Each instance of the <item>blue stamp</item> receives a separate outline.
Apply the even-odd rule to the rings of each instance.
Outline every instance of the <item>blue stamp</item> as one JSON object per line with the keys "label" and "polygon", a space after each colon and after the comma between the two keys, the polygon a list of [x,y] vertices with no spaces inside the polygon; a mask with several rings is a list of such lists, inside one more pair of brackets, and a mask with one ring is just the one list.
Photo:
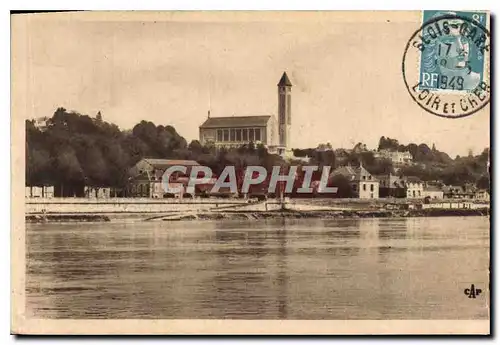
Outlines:
{"label": "blue stamp", "polygon": [[[483,28],[487,26],[488,14],[483,12],[442,11],[425,10],[423,14],[423,23],[429,23],[435,20],[434,25],[428,25],[424,27],[423,38],[429,42],[426,48],[421,52],[420,73],[420,89],[455,91],[473,91],[484,79],[485,51],[479,43],[483,38],[483,43],[487,41]],[[444,20],[436,20],[441,17]]]}
{"label": "blue stamp", "polygon": [[487,28],[489,24],[489,16],[488,12],[458,11],[423,11],[423,24],[411,36],[404,50],[402,68],[404,82],[410,95],[419,106],[428,112],[441,117],[458,118],[471,115],[481,110],[490,102],[490,34]]}

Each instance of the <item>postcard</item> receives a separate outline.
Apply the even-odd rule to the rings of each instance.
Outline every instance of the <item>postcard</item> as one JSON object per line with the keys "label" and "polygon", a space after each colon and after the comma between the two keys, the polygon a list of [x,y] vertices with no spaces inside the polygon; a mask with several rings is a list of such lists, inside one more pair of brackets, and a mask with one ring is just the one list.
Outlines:
{"label": "postcard", "polygon": [[12,112],[12,282],[11,332],[15,334],[447,334],[490,334],[490,16],[488,11],[423,10],[419,11],[270,11],[80,12],[11,14]]}

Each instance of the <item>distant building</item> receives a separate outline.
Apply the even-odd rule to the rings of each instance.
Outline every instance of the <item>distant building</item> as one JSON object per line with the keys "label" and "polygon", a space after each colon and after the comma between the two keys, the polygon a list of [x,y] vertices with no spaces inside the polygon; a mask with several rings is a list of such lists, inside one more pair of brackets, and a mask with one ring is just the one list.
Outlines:
{"label": "distant building", "polygon": [[311,158],[310,157],[306,155],[305,157],[301,157],[293,156],[293,160],[298,161],[305,164],[309,163],[311,160]]}
{"label": "distant building", "polygon": [[374,153],[375,158],[382,158],[391,160],[392,163],[398,165],[408,165],[412,163],[413,159],[411,153],[407,151],[403,152],[395,151],[384,149]]}
{"label": "distant building", "polygon": [[361,164],[359,167],[344,166],[340,167],[333,171],[330,175],[330,179],[337,175],[341,175],[345,177],[349,182],[351,186],[353,194],[358,198],[363,199],[379,199],[379,182],[377,178],[366,170]]}
{"label": "distant building", "polygon": [[379,197],[392,197],[403,198],[407,196],[405,182],[402,178],[396,175],[390,174],[378,175],[376,176],[379,181]]}
{"label": "distant building", "polygon": [[424,196],[424,182],[419,179],[418,177],[413,176],[409,176],[404,178],[407,195],[407,198],[423,198]]}
{"label": "distant building", "polygon": [[54,196],[54,186],[26,186],[25,189],[25,197],[32,198],[53,198]]}
{"label": "distant building", "polygon": [[96,198],[100,199],[105,198],[110,198],[111,196],[111,188],[109,187],[98,187],[86,186],[85,185],[84,190],[85,197],[90,198]]}
{"label": "distant building", "polygon": [[425,185],[423,191],[423,196],[424,198],[437,199],[443,199],[444,197],[444,193],[442,189],[434,185]]}
{"label": "distant building", "polygon": [[474,199],[488,201],[490,200],[490,195],[488,191],[484,189],[481,189],[475,192]]}
{"label": "distant building", "polygon": [[278,84],[278,121],[271,115],[241,116],[217,117],[211,117],[209,110],[208,117],[205,121],[199,128],[199,140],[202,145],[213,145],[217,148],[226,147],[239,147],[252,142],[255,144],[262,144],[268,148],[271,153],[277,153],[283,156],[292,156],[290,146],[291,118],[291,92],[292,84],[285,71]]}
{"label": "distant building", "polygon": [[49,118],[45,116],[46,117],[43,117],[37,118],[33,120],[34,126],[41,131],[45,131],[46,130],[48,126],[47,121],[48,123]]}
{"label": "distant building", "polygon": [[340,148],[339,149],[335,149],[334,152],[336,158],[340,158],[343,159],[348,157],[352,150]]}
{"label": "distant building", "polygon": [[[178,196],[182,196],[185,187],[184,185],[187,180],[185,177],[190,175],[193,166],[199,166],[198,162],[191,160],[179,160],[161,159],[145,158],[138,162],[135,166],[131,168],[129,172],[130,177],[127,196],[137,197],[158,198]],[[169,184],[172,187],[181,189],[180,195],[168,195],[162,180],[165,170],[173,166],[181,166],[186,167],[186,174],[180,173],[180,172],[172,174]],[[181,177],[186,179],[181,181]]]}
{"label": "distant building", "polygon": [[444,196],[445,198],[456,199],[473,199],[476,193],[476,191],[471,188],[468,188],[464,186],[457,186],[450,185],[448,186],[443,187]]}
{"label": "distant building", "polygon": [[209,117],[200,127],[200,144],[205,145],[213,144],[216,148],[225,147],[239,147],[252,142],[257,145],[262,143],[266,146],[273,145],[274,141],[276,121],[273,115],[262,115],[260,116],[242,116],[220,117]]}

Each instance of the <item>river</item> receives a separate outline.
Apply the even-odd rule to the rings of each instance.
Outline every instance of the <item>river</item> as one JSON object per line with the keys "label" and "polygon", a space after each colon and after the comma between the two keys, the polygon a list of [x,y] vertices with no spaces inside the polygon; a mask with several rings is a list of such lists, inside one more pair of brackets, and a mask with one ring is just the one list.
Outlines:
{"label": "river", "polygon": [[[26,309],[28,317],[87,319],[111,318],[144,319],[396,319],[489,319],[489,219],[485,217],[437,217],[439,218],[303,220],[101,223],[59,224],[27,224]],[[468,298],[463,291],[472,285],[484,291],[476,298]]]}

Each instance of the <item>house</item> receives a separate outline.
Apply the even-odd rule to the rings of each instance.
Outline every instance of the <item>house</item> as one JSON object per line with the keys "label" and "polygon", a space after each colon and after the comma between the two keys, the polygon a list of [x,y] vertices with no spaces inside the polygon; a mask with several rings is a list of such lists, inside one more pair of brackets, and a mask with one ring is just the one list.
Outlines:
{"label": "house", "polygon": [[471,188],[464,186],[457,186],[449,185],[451,186],[446,186],[443,188],[444,196],[445,198],[460,199],[473,199],[475,195],[475,191]]}
{"label": "house", "polygon": [[481,190],[477,190],[474,196],[474,199],[481,200],[489,201],[490,199],[490,195],[488,191],[484,189],[479,189]]}
{"label": "house", "polygon": [[424,184],[418,177],[413,176],[409,176],[404,178],[406,190],[407,195],[405,196],[408,198],[423,198]]}
{"label": "house", "polygon": [[407,196],[405,182],[402,178],[396,175],[390,174],[378,175],[376,176],[379,181],[379,197],[391,197],[404,198]]}
{"label": "house", "polygon": [[437,186],[428,184],[427,183],[424,187],[423,192],[423,196],[424,198],[437,199],[443,199],[444,197],[444,193],[442,189]]}
{"label": "house", "polygon": [[331,173],[329,177],[331,179],[335,176],[340,175],[344,176],[348,180],[350,184],[355,197],[362,199],[375,199],[379,198],[379,182],[377,178],[366,170],[361,164],[359,167],[353,167],[349,166],[343,166],[338,168]]}
{"label": "house", "polygon": [[413,159],[413,157],[410,152],[406,151],[404,152],[394,151],[385,149],[379,151],[374,154],[375,158],[380,158],[387,159],[391,160],[392,163],[396,165],[408,165],[412,163]]}
{"label": "house", "polygon": [[54,196],[54,186],[26,186],[25,189],[25,197],[32,198],[53,198]]}
{"label": "house", "polygon": [[86,198],[96,198],[100,199],[105,198],[110,198],[111,196],[111,188],[109,187],[99,187],[85,186],[84,189],[84,193]]}
{"label": "house", "polygon": [[187,169],[187,173],[189,176],[191,167],[195,166],[199,166],[199,163],[193,160],[187,160],[165,159],[147,158],[143,158],[132,167],[129,171],[129,176],[135,176],[144,172],[152,173],[158,170],[163,172],[168,168],[174,166],[185,166]]}
{"label": "house", "polygon": [[174,166],[181,166],[186,167],[186,174],[179,172],[173,173],[169,182],[170,187],[181,187],[181,196],[183,193],[185,181],[181,182],[179,179],[184,177],[187,182],[186,176],[190,176],[192,167],[195,166],[200,166],[198,162],[191,160],[181,160],[159,159],[145,158],[136,163],[136,165],[130,169],[129,174],[130,175],[127,194],[130,196],[135,197],[161,198],[175,195],[168,195],[168,194],[162,180],[165,170]]}
{"label": "house", "polygon": [[48,125],[49,117],[45,116],[46,117],[42,117],[34,119],[33,122],[34,126],[38,129],[43,132],[44,131],[48,128]]}

